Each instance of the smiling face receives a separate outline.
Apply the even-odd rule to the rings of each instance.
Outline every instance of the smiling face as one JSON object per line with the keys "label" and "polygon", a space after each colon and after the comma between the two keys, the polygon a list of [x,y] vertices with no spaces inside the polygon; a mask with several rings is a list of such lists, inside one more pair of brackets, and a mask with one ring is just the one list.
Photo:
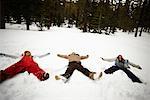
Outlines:
{"label": "smiling face", "polygon": [[124,60],[122,56],[123,55],[118,55],[118,57],[117,57],[119,61],[123,61]]}
{"label": "smiling face", "polygon": [[118,58],[121,62],[122,59],[122,56],[120,55],[119,54]]}
{"label": "smiling face", "polygon": [[29,51],[25,51],[24,54],[26,56],[31,56],[31,52]]}

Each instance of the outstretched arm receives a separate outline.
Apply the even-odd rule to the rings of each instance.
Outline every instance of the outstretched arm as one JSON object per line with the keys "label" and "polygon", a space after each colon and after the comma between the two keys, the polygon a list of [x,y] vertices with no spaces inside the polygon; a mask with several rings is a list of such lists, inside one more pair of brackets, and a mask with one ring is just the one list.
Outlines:
{"label": "outstretched arm", "polygon": [[22,56],[17,56],[4,53],[0,53],[0,56],[9,57],[15,59],[19,58],[20,57]]}
{"label": "outstretched arm", "polygon": [[57,56],[63,58],[68,59],[68,56],[66,55],[57,54]]}
{"label": "outstretched arm", "polygon": [[108,59],[104,58],[101,57],[101,59],[105,61],[112,62],[116,60],[116,58],[112,58]]}
{"label": "outstretched arm", "polygon": [[50,53],[45,53],[47,54],[39,55],[35,55],[31,56],[34,58],[39,57],[37,58],[42,58],[46,56],[50,55]]}
{"label": "outstretched arm", "polygon": [[141,69],[142,69],[140,66],[133,63],[129,61],[128,60],[128,64],[136,68]]}
{"label": "outstretched arm", "polygon": [[81,60],[86,59],[90,56],[88,55],[84,56],[81,56]]}

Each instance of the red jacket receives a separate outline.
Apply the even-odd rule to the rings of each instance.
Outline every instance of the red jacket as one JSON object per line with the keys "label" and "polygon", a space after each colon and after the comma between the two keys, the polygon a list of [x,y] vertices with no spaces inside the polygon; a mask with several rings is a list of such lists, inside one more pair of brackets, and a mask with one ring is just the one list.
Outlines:
{"label": "red jacket", "polygon": [[32,56],[23,56],[21,60],[18,62],[5,69],[4,72],[7,76],[9,78],[13,77],[14,76],[19,73],[26,71],[29,73],[31,73],[36,76],[39,80],[43,80],[43,74],[46,72],[40,68],[37,63],[33,60]]}

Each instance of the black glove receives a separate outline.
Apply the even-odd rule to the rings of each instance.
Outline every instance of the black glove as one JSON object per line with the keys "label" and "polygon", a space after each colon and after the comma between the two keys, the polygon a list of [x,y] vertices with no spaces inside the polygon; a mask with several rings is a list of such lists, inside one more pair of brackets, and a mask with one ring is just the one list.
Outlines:
{"label": "black glove", "polygon": [[101,57],[100,57],[103,61],[105,59]]}
{"label": "black glove", "polygon": [[138,69],[142,70],[142,68],[140,66]]}
{"label": "black glove", "polygon": [[130,68],[129,65],[127,68],[131,69]]}

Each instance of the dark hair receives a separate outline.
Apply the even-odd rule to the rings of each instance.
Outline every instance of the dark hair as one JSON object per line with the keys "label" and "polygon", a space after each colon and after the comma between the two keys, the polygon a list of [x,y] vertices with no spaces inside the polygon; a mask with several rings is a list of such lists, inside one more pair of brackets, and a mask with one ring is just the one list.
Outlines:
{"label": "dark hair", "polygon": [[75,54],[75,55],[80,56],[79,54]]}
{"label": "dark hair", "polygon": [[[74,52],[72,53],[75,55],[80,56],[80,55]],[[70,56],[72,54],[67,55]]]}
{"label": "dark hair", "polygon": [[30,51],[26,51],[23,53],[25,53],[29,52],[30,54]]}
{"label": "dark hair", "polygon": [[26,51],[25,50],[24,55],[26,55],[26,53],[32,53],[30,51]]}
{"label": "dark hair", "polygon": [[121,57],[121,62],[124,62],[125,61],[122,55],[118,55],[117,58],[120,62],[119,57]]}

